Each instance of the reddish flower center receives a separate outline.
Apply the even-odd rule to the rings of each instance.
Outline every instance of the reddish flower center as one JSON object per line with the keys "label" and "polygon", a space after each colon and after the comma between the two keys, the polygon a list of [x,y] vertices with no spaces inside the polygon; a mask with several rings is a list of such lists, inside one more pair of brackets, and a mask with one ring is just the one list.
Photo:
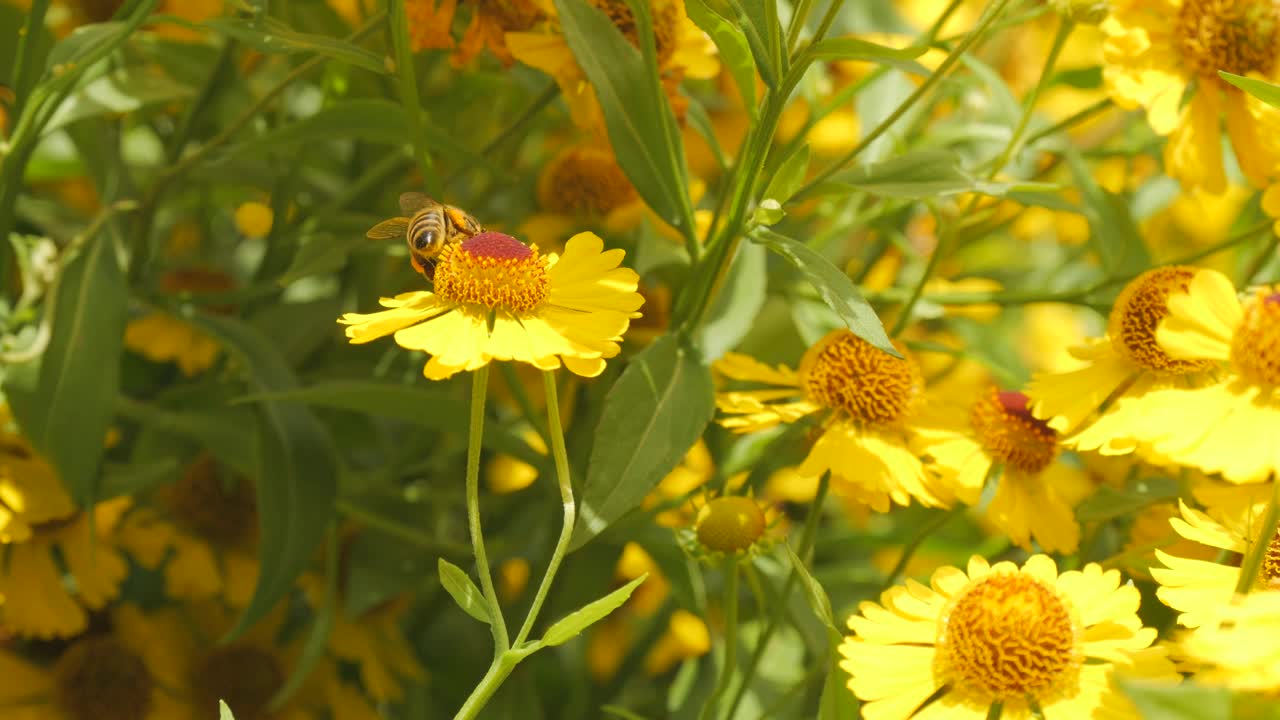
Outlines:
{"label": "reddish flower center", "polygon": [[535,309],[548,298],[550,287],[546,261],[537,250],[508,235],[494,232],[476,234],[459,245],[447,245],[436,267],[434,279],[435,292],[444,299],[458,303],[482,305],[490,309],[525,313]]}

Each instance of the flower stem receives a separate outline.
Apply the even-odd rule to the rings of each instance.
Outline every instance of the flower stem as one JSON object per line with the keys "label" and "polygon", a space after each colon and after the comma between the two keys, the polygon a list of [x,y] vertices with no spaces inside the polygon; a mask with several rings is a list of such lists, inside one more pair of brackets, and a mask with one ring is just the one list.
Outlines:
{"label": "flower stem", "polygon": [[454,717],[454,720],[471,720],[478,715],[518,663],[523,656],[508,650],[500,654],[496,657],[486,673]]}
{"label": "flower stem", "polygon": [[911,558],[925,540],[938,530],[963,509],[962,505],[957,505],[951,509],[937,514],[926,523],[904,548],[901,556],[892,570],[887,576],[879,592],[884,592],[894,585],[905,570]]}
{"label": "flower stem", "polygon": [[441,186],[439,177],[434,173],[431,158],[427,149],[413,53],[410,40],[404,0],[386,0],[386,12],[395,55],[395,61],[401,99],[407,118],[416,158],[428,193],[439,197]]}
{"label": "flower stem", "polygon": [[724,648],[722,665],[718,682],[714,691],[707,699],[699,716],[699,720],[710,720],[714,715],[720,699],[727,690],[733,676],[736,665],[736,646],[738,603],[739,562],[737,557],[730,557],[727,562],[723,600],[724,620]]}
{"label": "flower stem", "polygon": [[548,416],[548,426],[559,488],[563,506],[563,520],[561,532],[543,579],[537,591],[527,616],[515,640],[515,646],[519,647],[527,638],[532,629],[552,584],[558,569],[568,548],[576,518],[576,505],[572,489],[570,473],[558,405],[555,371],[543,371],[543,377]]}
{"label": "flower stem", "polygon": [[479,505],[479,470],[489,369],[489,365],[485,365],[474,372],[472,390],[466,476],[466,502],[472,548],[482,589],[488,607],[497,655],[507,651],[510,647],[505,621],[495,592],[482,534]]}
{"label": "flower stem", "polygon": [[1271,477],[1272,485],[1272,495],[1261,523],[1254,537],[1254,542],[1249,548],[1241,564],[1239,578],[1235,588],[1237,594],[1247,594],[1258,578],[1259,572],[1270,545],[1275,537],[1280,518],[1280,484],[1272,473]]}

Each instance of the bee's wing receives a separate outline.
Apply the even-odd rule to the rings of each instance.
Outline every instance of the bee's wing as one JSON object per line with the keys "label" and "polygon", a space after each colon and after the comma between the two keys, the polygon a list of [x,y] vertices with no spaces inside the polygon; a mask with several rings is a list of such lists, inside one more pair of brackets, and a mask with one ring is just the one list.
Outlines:
{"label": "bee's wing", "polygon": [[411,216],[426,207],[436,204],[432,199],[422,193],[414,192],[407,192],[400,195],[399,200],[400,208],[403,214]]}
{"label": "bee's wing", "polygon": [[366,237],[379,240],[386,239],[401,239],[405,237],[410,220],[410,218],[402,217],[396,217],[381,222],[369,229],[366,233]]}

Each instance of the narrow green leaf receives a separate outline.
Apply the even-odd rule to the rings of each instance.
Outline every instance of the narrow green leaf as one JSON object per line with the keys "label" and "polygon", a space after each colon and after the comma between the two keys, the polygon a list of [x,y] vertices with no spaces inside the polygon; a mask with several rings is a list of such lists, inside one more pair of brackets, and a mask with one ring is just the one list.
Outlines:
{"label": "narrow green leaf", "polygon": [[325,658],[329,640],[335,625],[338,605],[339,560],[346,556],[339,551],[337,529],[330,529],[326,551],[326,565],[324,594],[318,607],[313,607],[314,613],[311,629],[296,660],[292,664],[289,676],[271,698],[267,709],[271,712],[278,712],[305,684],[320,661]]}
{"label": "narrow green leaf", "polygon": [[860,60],[894,67],[913,74],[925,76],[931,71],[915,60],[928,50],[928,45],[914,45],[903,48],[894,48],[853,37],[826,38],[815,45],[808,51],[818,60]]}
{"label": "narrow green leaf", "polygon": [[58,284],[50,340],[41,359],[20,369],[6,369],[6,393],[15,417],[32,444],[53,464],[69,494],[82,507],[90,507],[97,501],[104,444],[113,413],[120,382],[120,362],[127,311],[127,287],[110,238],[102,233],[65,266]]}
{"label": "narrow green leaf", "polygon": [[816,617],[825,625],[834,639],[840,639],[840,632],[836,624],[834,612],[829,598],[825,590],[817,580],[809,571],[803,562],[788,544],[783,545],[793,570],[800,579],[807,600]]}
{"label": "narrow green leaf", "polygon": [[762,198],[775,200],[780,204],[785,204],[796,193],[803,183],[807,172],[810,160],[810,148],[806,143],[789,156],[774,173],[768,184]]}
{"label": "narrow green leaf", "polygon": [[152,460],[138,461],[127,464],[104,463],[102,484],[99,493],[100,499],[105,499],[141,493],[173,478],[180,472],[181,465],[176,458],[167,457]]}
{"label": "narrow green leaf", "polygon": [[745,36],[739,28],[712,9],[706,0],[686,0],[685,7],[690,20],[711,37],[719,52],[720,59],[728,68],[738,88],[745,110],[754,119],[758,114],[758,104],[756,98],[756,74],[751,49]]}
{"label": "narrow green leaf", "polygon": [[481,591],[462,569],[443,558],[438,559],[438,571],[441,584],[448,593],[462,610],[475,619],[486,624],[491,624],[490,615]]}
{"label": "narrow green leaf", "polygon": [[1280,85],[1262,80],[1237,75],[1223,71],[1217,72],[1221,78],[1260,100],[1272,106],[1280,107]]}
{"label": "narrow green leaf", "polygon": [[819,703],[817,720],[857,720],[860,716],[858,698],[848,689],[847,682],[850,676],[833,661],[829,668]]}
{"label": "narrow green leaf", "polygon": [[126,415],[152,429],[163,433],[180,435],[194,441],[211,452],[217,459],[241,474],[251,476],[257,473],[259,432],[256,414],[244,408],[212,408],[186,412],[178,412],[121,398],[120,402],[128,407]]}
{"label": "narrow green leaf", "polygon": [[1106,485],[1099,486],[1096,492],[1078,506],[1076,510],[1077,519],[1081,522],[1093,522],[1102,521],[1130,514],[1154,504],[1167,503],[1177,498],[1179,494],[1178,482],[1172,478],[1151,478],[1135,479],[1119,489]]}
{"label": "narrow green leaf", "polygon": [[669,102],[659,86],[656,71],[650,71],[639,54],[603,12],[581,0],[557,0],[556,4],[567,42],[575,58],[594,88],[604,116],[610,140],[620,165],[645,202],[662,218],[683,232],[693,232],[693,211],[689,196],[683,146]]}
{"label": "narrow green leaf", "polygon": [[282,21],[263,14],[249,19],[226,17],[206,20],[204,24],[261,52],[271,54],[313,53],[351,64],[379,74],[389,74],[386,64],[379,55],[338,38],[295,31]]}
{"label": "narrow green leaf", "polygon": [[814,288],[825,303],[839,315],[853,333],[880,349],[896,357],[902,357],[892,345],[879,318],[848,276],[824,257],[808,246],[795,240],[763,228],[758,228],[750,234],[750,239],[765,246],[791,263]]}
{"label": "narrow green leaf", "polygon": [[[257,506],[261,531],[259,580],[254,595],[231,635],[236,636],[266,614],[292,587],[295,580],[308,563],[334,515],[339,459],[325,428],[306,407],[281,401],[265,400],[259,403],[267,432],[261,444],[260,470],[257,474]],[[292,371],[268,338],[238,320],[217,316],[192,314],[188,320],[220,342],[245,370],[250,385],[260,392],[287,391],[298,387]]]}
{"label": "narrow green leaf", "polygon": [[589,461],[580,510],[581,523],[575,529],[571,548],[578,548],[627,512],[637,507],[643,499],[678,463],[699,438],[714,414],[714,388],[709,371],[694,351],[682,344],[677,336],[665,335],[634,357],[607,395]]}
{"label": "narrow green leaf", "polygon": [[45,134],[79,120],[100,115],[130,113],[147,106],[166,103],[187,98],[193,94],[193,90],[148,66],[132,66],[98,77],[78,88],[59,106],[43,129]]}
{"label": "narrow green leaf", "polygon": [[56,43],[48,55],[46,66],[49,71],[60,65],[79,63],[104,48],[121,41],[129,29],[127,22],[110,22],[81,25]]}
{"label": "narrow green leaf", "polygon": [[748,243],[740,247],[731,264],[723,288],[716,296],[707,314],[707,319],[697,329],[698,344],[706,358],[714,359],[735,348],[742,339],[750,332],[767,296],[767,251],[759,245]]}
{"label": "narrow green leaf", "polygon": [[647,579],[649,573],[646,573],[608,594],[586,605],[555,623],[548,629],[539,642],[542,646],[553,647],[564,643],[576,636],[584,630],[610,614],[624,603],[638,586]]}
{"label": "narrow green leaf", "polygon": [[760,77],[769,88],[776,88],[783,74],[779,61],[780,54],[771,41],[764,5],[760,0],[725,0],[735,14],[733,20],[743,31]]}
{"label": "narrow green leaf", "polygon": [[1229,689],[1218,687],[1203,687],[1188,682],[1180,685],[1165,683],[1121,680],[1119,684],[1124,693],[1131,699],[1144,720],[1232,720],[1232,697]]}
{"label": "narrow green leaf", "polygon": [[832,185],[848,190],[859,190],[887,197],[910,198],[923,198],[963,192],[971,188],[973,181],[959,168],[957,156],[945,150],[931,149],[911,152],[883,161],[848,169],[833,175],[824,185]]}
{"label": "narrow green leaf", "polygon": [[1134,276],[1152,266],[1152,260],[1125,199],[1100,187],[1094,179],[1092,172],[1078,152],[1069,149],[1065,154],[1074,178],[1082,196],[1083,210],[1090,226],[1090,241],[1108,275],[1114,277]]}
{"label": "narrow green leaf", "polygon": [[219,720],[235,720],[233,713],[227,704],[224,700],[219,700]]}

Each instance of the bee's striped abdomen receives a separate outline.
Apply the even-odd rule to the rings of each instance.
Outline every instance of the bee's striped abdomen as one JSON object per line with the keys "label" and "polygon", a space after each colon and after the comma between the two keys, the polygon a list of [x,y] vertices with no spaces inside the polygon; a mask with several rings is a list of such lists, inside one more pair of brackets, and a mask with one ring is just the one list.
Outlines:
{"label": "bee's striped abdomen", "polygon": [[437,209],[429,208],[421,211],[413,216],[408,227],[408,239],[413,249],[424,252],[430,252],[443,244],[446,236],[444,219],[442,215]]}

